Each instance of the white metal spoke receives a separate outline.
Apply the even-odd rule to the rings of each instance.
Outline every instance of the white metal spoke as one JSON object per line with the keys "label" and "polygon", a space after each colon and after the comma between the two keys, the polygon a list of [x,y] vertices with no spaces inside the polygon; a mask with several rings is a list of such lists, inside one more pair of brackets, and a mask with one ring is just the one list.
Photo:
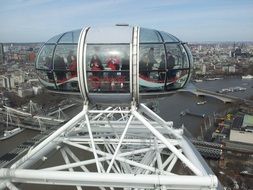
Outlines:
{"label": "white metal spoke", "polygon": [[[69,156],[76,162],[80,162],[80,160],[76,157],[78,156],[74,156],[76,155],[67,147],[64,147],[64,149],[66,152],[66,154],[67,152]],[[89,172],[89,170],[83,165],[79,167],[81,168],[81,169],[86,172]]]}
{"label": "white metal spoke", "polygon": [[101,172],[98,160],[97,152],[96,151],[93,137],[89,121],[88,115],[86,113],[85,115],[85,119],[87,123],[87,126],[89,133],[90,138],[93,151],[94,156],[96,161],[97,171],[100,173]]}
{"label": "white metal spoke", "polygon": [[11,177],[14,181],[19,183],[29,180],[30,183],[50,184],[69,185],[94,186],[120,187],[130,187],[149,188],[153,188],[154,184],[159,185],[164,185],[171,189],[185,189],[185,187],[192,189],[197,189],[214,188],[217,184],[217,179],[213,176],[173,176],[151,175],[143,175],[125,174],[103,173],[91,173],[77,172],[71,173],[67,171],[45,171],[39,170],[39,171],[20,169],[12,170],[8,172],[9,169],[2,168],[0,171],[0,178],[7,177]]}
{"label": "white metal spoke", "polygon": [[[152,167],[153,167],[156,161],[156,157],[154,156],[153,155],[154,158],[150,165]],[[152,173],[148,170],[144,172],[146,173],[144,174],[148,174]],[[174,175],[173,173],[172,175]],[[154,154],[155,154],[155,153],[154,152]]]}
{"label": "white metal spoke", "polygon": [[[70,168],[85,166],[88,165],[97,163],[96,162],[96,160],[94,159],[89,159],[91,160],[87,160],[73,163],[69,164],[60,165],[52,167],[44,168],[40,170],[53,171],[57,171],[64,170]],[[105,157],[101,157],[97,159],[101,162],[106,160],[110,158]]]}
{"label": "white metal spoke", "polygon": [[[149,166],[153,167],[153,165],[150,165],[150,161],[151,162],[155,160],[156,162],[156,158],[153,156],[155,155],[154,151],[150,151],[148,152],[147,152],[143,158],[143,159],[140,163],[145,165],[149,165]],[[136,168],[135,172],[133,173],[138,174],[140,174],[146,171],[145,169],[141,168]]]}
{"label": "white metal spoke", "polygon": [[[133,144],[137,145],[141,144],[146,145],[151,145],[153,142],[153,140],[142,139],[138,139],[134,138],[136,139],[123,139],[122,145],[123,144],[128,144],[126,145]],[[79,137],[69,137],[68,140],[72,142],[75,142],[79,144],[87,144],[90,140],[91,139],[81,136],[77,136]],[[114,144],[118,144],[118,139],[116,139],[94,138],[94,142],[96,142],[96,144],[102,144],[107,143]],[[177,141],[173,139],[168,141],[175,146],[178,145],[178,141]],[[158,140],[158,143],[161,144],[161,141]],[[62,138],[63,141],[66,138]],[[147,138],[146,136],[145,138]],[[108,135],[107,136],[108,138]]]}
{"label": "white metal spoke", "polygon": [[[99,119],[104,113],[99,113],[99,114],[92,118],[91,121],[94,121]],[[113,108],[111,107],[109,107],[105,109],[107,111]]]}
{"label": "white metal spoke", "polygon": [[[116,160],[138,167],[155,172],[157,169],[153,167],[148,166],[134,161],[121,157],[122,154],[123,156],[123,152],[120,156],[120,153],[116,158]],[[92,152],[93,150],[89,147],[82,145],[77,144],[72,142],[65,142],[65,143],[82,149],[85,150]],[[96,150],[97,154],[99,154],[103,156],[105,156],[111,159],[113,156],[113,155],[102,151]],[[172,175],[171,173],[164,171],[168,175]]]}
{"label": "white metal spoke", "polygon": [[175,155],[173,154],[175,153],[171,153],[171,154],[166,160],[163,164],[162,167],[163,169],[171,162]]}
{"label": "white metal spoke", "polygon": [[166,171],[171,172],[171,171],[176,163],[178,159],[178,157],[174,155],[174,157],[170,163]]}
{"label": "white metal spoke", "polygon": [[[65,149],[66,153],[68,153],[68,154],[76,163],[81,161],[77,158],[77,157],[68,147],[64,147],[64,151]],[[88,172],[90,171],[83,165],[80,166],[80,167],[83,171]],[[103,187],[98,187],[102,190],[107,190]]]}
{"label": "white metal spoke", "polygon": [[112,165],[114,162],[119,150],[123,140],[127,131],[128,127],[129,127],[131,122],[133,118],[133,115],[131,115],[127,124],[123,132],[118,144],[113,156],[113,157],[108,167],[107,172],[108,173],[110,172]]}
{"label": "white metal spoke", "polygon": [[[99,162],[102,173],[105,173],[105,170],[101,162]],[[101,149],[96,145],[96,147],[99,151]],[[112,187],[109,188],[112,190],[114,190],[114,188]],[[115,171],[116,171],[115,168],[112,169]],[[107,162],[109,161],[107,160],[106,160]],[[114,172],[116,173],[118,172]]]}
{"label": "white metal spoke", "polygon": [[[111,145],[106,142],[105,145],[105,147],[108,153],[113,154],[113,151],[111,151]],[[121,170],[117,163],[115,163],[115,166],[119,174],[120,172],[121,174]],[[107,161],[106,159],[106,161],[109,166],[110,162],[109,160],[110,160],[109,158]]]}
{"label": "white metal spoke", "polygon": [[171,144],[168,142],[166,138],[162,135],[151,125],[144,119],[143,118],[137,111],[134,111],[133,113],[135,117],[142,121],[145,126],[159,139],[174,153],[175,153],[176,156],[191,169],[194,173],[198,175],[202,175],[202,172],[189,161],[189,159],[188,159]]}
{"label": "white metal spoke", "polygon": [[162,165],[162,161],[160,153],[160,150],[158,149],[158,145],[156,137],[154,140],[155,142],[155,147],[156,151],[155,149],[156,155],[158,168],[161,173],[163,172],[162,169],[163,171]]}
{"label": "white metal spoke", "polygon": [[[60,149],[62,156],[66,164],[70,164],[70,162],[66,153],[63,149]],[[77,190],[82,190],[82,187],[80,186],[76,186]],[[74,171],[73,168],[69,168],[69,171],[72,172]]]}
{"label": "white metal spoke", "polygon": [[101,114],[99,113],[105,114],[109,114],[107,113],[112,114],[116,114],[120,113],[129,114],[130,112],[131,111],[121,110],[122,111],[116,110],[90,110],[87,112],[93,114],[91,113],[95,114],[93,113],[97,114]]}
{"label": "white metal spoke", "polygon": [[6,182],[7,189],[8,188],[11,190],[19,190],[14,184],[8,181],[9,182]]}
{"label": "white metal spoke", "polygon": [[[119,166],[115,163],[115,165],[118,170],[117,171],[113,165],[112,170],[116,173],[121,173]],[[103,170],[104,173],[105,171],[105,170],[101,162],[100,161],[100,165]],[[104,161],[108,162],[107,163],[109,166],[110,161],[109,163],[109,159],[108,159]],[[97,144],[96,147],[98,150],[101,150]]]}
{"label": "white metal spoke", "polygon": [[[140,106],[140,110],[133,104],[131,108],[112,107],[108,107],[102,110],[97,109],[89,110],[87,103],[81,112],[34,148],[28,152],[29,153],[19,160],[9,169],[0,169],[0,177],[2,176],[0,183],[0,187],[4,188],[15,189],[14,183],[33,183],[44,184],[67,185],[75,186],[78,190],[87,186],[93,186],[102,190],[118,188],[122,188],[125,190],[159,189],[163,190],[170,189],[216,189],[217,185],[217,178],[213,175],[207,172],[198,157],[192,149],[193,145],[182,135],[182,129],[173,129],[173,122],[166,122],[144,105]],[[41,157],[47,157],[51,151],[60,151],[65,163],[61,165],[56,164],[50,167],[36,170],[23,170],[23,168],[28,168],[41,159]],[[184,168],[178,172],[177,167],[185,165],[193,172],[189,175],[189,170]],[[88,154],[93,154],[92,159],[88,159],[83,156],[79,158],[79,154],[83,155]],[[32,178],[27,174],[32,171],[36,173]],[[96,165],[96,171],[89,171],[89,167],[94,168]],[[182,175],[182,170],[187,174]],[[80,168],[82,172],[76,171]]]}
{"label": "white metal spoke", "polygon": [[109,119],[108,118],[107,116],[106,119],[110,127],[113,132],[113,133],[118,140],[119,138],[119,137],[116,131],[112,125]]}

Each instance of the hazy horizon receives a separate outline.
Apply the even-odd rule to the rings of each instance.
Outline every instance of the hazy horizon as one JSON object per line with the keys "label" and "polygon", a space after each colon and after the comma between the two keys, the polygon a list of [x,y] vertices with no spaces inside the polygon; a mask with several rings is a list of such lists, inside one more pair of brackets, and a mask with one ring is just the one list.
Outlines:
{"label": "hazy horizon", "polygon": [[[183,41],[183,42],[191,44],[208,44],[223,43],[232,43],[230,44],[239,43],[252,43],[253,45],[253,40],[251,41]],[[37,41],[39,42],[28,42],[30,41],[26,42],[1,42],[0,40],[0,43],[5,44],[31,44],[46,43],[46,41],[44,42],[40,41],[42,42]]]}
{"label": "hazy horizon", "polygon": [[234,0],[172,0],[167,1],[163,0],[159,0],[155,1],[151,0],[142,1],[126,0],[109,0],[105,1],[101,0],[88,1],[76,0],[72,1],[58,0],[0,0],[1,4],[0,11],[1,25],[0,36],[0,42],[5,43],[40,42],[44,42],[57,34],[87,26],[112,26],[118,23],[127,23],[130,25],[138,25],[143,27],[161,30],[177,36],[180,40],[188,42],[224,42],[228,41],[233,42],[249,42],[253,41],[253,1],[249,0],[234,1]]}

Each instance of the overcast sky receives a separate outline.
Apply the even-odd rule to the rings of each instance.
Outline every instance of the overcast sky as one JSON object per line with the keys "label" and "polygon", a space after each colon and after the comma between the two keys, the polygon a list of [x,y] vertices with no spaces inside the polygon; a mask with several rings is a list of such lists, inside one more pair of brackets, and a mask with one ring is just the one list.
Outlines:
{"label": "overcast sky", "polygon": [[144,0],[49,0],[0,0],[0,42],[43,42],[57,34],[86,26],[110,26],[119,23],[127,23],[131,25],[137,25],[149,28],[166,31],[176,36],[181,40],[191,42],[214,41],[253,41],[253,0]]}

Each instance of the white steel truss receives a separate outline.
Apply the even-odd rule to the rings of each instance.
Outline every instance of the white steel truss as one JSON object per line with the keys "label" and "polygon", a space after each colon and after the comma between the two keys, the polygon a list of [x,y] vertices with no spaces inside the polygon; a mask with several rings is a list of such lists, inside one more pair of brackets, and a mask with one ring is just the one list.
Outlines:
{"label": "white steel truss", "polygon": [[[0,169],[0,188],[18,189],[17,184],[42,184],[74,186],[79,190],[89,187],[96,187],[103,190],[108,189],[163,189],[218,189],[218,180],[208,167],[205,162],[193,146],[183,134],[183,129],[174,129],[172,122],[165,121],[143,104],[140,104],[137,108],[134,104],[130,107],[110,107],[102,109],[89,109],[88,105],[84,105],[83,110],[77,115],[43,141],[35,147],[28,151],[26,155],[16,162],[9,168],[4,168]],[[61,159],[56,163],[52,163],[50,156],[55,151]],[[33,169],[39,164],[39,168]]]}

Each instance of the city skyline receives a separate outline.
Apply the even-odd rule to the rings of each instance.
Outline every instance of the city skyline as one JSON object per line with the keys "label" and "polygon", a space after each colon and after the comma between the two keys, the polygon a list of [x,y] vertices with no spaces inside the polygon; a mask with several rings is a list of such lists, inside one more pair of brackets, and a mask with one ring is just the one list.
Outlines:
{"label": "city skyline", "polygon": [[0,42],[6,43],[9,42],[44,42],[53,36],[63,32],[80,28],[87,26],[111,26],[120,23],[126,23],[130,25],[139,25],[143,27],[152,28],[168,32],[178,37],[183,41],[194,42],[219,41],[253,41],[253,1],[247,0],[237,1],[231,0],[223,1],[215,0],[211,1],[191,0],[184,0],[178,1],[174,0],[166,1],[160,0],[156,1],[110,0],[104,1],[100,0],[88,1],[75,0],[77,1],[51,0],[16,0],[10,1],[4,0],[0,0],[1,4],[0,11],[1,24],[0,37]]}

